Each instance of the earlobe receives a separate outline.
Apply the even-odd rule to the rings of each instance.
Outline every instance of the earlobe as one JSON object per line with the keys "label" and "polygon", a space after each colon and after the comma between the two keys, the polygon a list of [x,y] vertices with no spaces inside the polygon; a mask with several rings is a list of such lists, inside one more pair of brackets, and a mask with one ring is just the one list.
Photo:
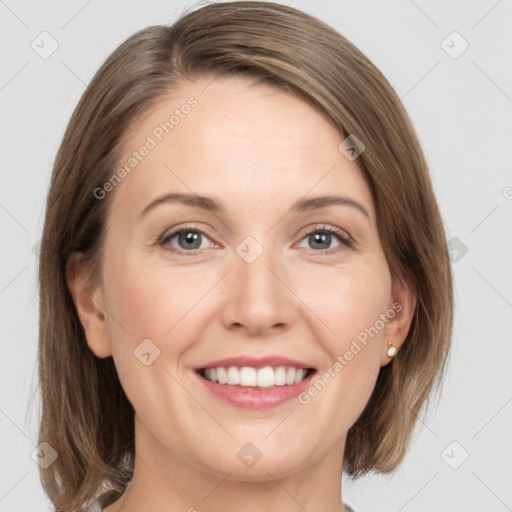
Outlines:
{"label": "earlobe", "polygon": [[417,299],[409,284],[402,278],[396,278],[394,282],[393,289],[392,305],[389,310],[394,312],[393,317],[385,327],[382,340],[381,353],[381,366],[385,366],[397,355],[409,332],[416,307]]}
{"label": "earlobe", "polygon": [[79,319],[84,331],[87,343],[90,349],[97,357],[104,358],[112,355],[111,343],[108,334],[101,288],[99,284],[94,282],[91,276],[91,271],[87,264],[82,259],[82,253],[73,253],[68,259],[66,266],[66,279]]}

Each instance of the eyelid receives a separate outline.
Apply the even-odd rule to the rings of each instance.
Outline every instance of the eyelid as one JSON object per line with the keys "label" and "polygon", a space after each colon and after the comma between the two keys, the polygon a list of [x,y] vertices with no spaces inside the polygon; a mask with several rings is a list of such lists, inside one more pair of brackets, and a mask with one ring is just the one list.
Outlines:
{"label": "eyelid", "polygon": [[302,237],[301,239],[305,236],[317,232],[327,232],[331,234],[334,234],[339,237],[343,240],[347,242],[353,243],[354,241],[347,231],[343,229],[327,224],[323,223],[318,223],[306,227],[301,230],[297,235]]}
{"label": "eyelid", "polygon": [[300,236],[299,242],[303,240],[305,237],[315,233],[327,233],[335,236],[340,242],[339,246],[329,249],[318,250],[310,249],[308,250],[316,255],[324,255],[337,254],[345,250],[354,248],[355,242],[348,232],[340,228],[330,225],[321,223],[308,226],[300,231],[298,236]]}
{"label": "eyelid", "polygon": [[[179,225],[168,229],[164,233],[160,238],[157,243],[160,245],[165,246],[167,241],[173,238],[181,232],[187,230],[199,233],[204,236],[211,240],[213,244],[219,245],[213,239],[213,237],[209,235],[207,231],[192,224],[187,224],[183,225]],[[196,251],[201,251],[201,249],[196,249],[192,251],[177,250],[171,249],[166,249],[172,252],[190,254],[196,254]]]}

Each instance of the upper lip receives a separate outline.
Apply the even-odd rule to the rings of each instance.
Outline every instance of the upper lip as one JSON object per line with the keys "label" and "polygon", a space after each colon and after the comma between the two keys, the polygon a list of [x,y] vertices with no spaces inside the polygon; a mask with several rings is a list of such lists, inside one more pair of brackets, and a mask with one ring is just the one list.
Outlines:
{"label": "upper lip", "polygon": [[309,368],[314,369],[313,367],[303,362],[289,358],[276,355],[264,356],[266,357],[257,358],[249,356],[242,356],[226,358],[213,361],[195,367],[195,370],[199,370],[207,368],[227,367],[231,366],[242,367],[252,367],[257,369],[269,366],[275,367],[282,366],[288,366],[305,369]]}

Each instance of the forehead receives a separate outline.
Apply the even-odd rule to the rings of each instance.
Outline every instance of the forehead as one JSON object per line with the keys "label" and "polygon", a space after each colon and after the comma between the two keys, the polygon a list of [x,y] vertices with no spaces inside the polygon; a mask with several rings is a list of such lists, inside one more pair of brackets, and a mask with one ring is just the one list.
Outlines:
{"label": "forehead", "polygon": [[266,84],[254,84],[246,78],[200,78],[194,82],[185,82],[149,110],[137,124],[133,126],[125,142],[123,162],[128,171],[115,192],[114,202],[124,202],[129,197],[132,204],[142,205],[165,192],[180,191],[225,198],[222,202],[241,210],[264,206],[268,208],[280,206],[276,199],[291,203],[299,197],[309,194],[341,193],[349,194],[366,205],[372,211],[371,195],[358,164],[346,158],[337,148],[344,138],[326,117],[299,98]]}

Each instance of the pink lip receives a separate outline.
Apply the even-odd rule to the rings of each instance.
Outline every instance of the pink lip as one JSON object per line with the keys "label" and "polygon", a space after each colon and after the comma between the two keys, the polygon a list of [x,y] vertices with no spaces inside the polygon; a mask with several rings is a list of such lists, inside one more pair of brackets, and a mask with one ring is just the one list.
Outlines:
{"label": "pink lip", "polygon": [[314,372],[299,383],[291,385],[277,386],[270,389],[250,387],[241,387],[224,384],[215,383],[203,378],[198,372],[194,372],[210,392],[216,396],[238,407],[252,409],[265,409],[277,406],[289,400],[294,398],[308,387],[311,383],[311,378],[317,373]]}
{"label": "pink lip", "polygon": [[260,358],[256,358],[248,356],[240,356],[238,357],[234,357],[222,359],[206,363],[206,364],[196,367],[195,370],[210,368],[235,366],[239,367],[248,366],[258,369],[268,366],[278,367],[276,366],[289,366],[297,368],[313,368],[306,363],[288,358],[279,356],[268,356]]}

